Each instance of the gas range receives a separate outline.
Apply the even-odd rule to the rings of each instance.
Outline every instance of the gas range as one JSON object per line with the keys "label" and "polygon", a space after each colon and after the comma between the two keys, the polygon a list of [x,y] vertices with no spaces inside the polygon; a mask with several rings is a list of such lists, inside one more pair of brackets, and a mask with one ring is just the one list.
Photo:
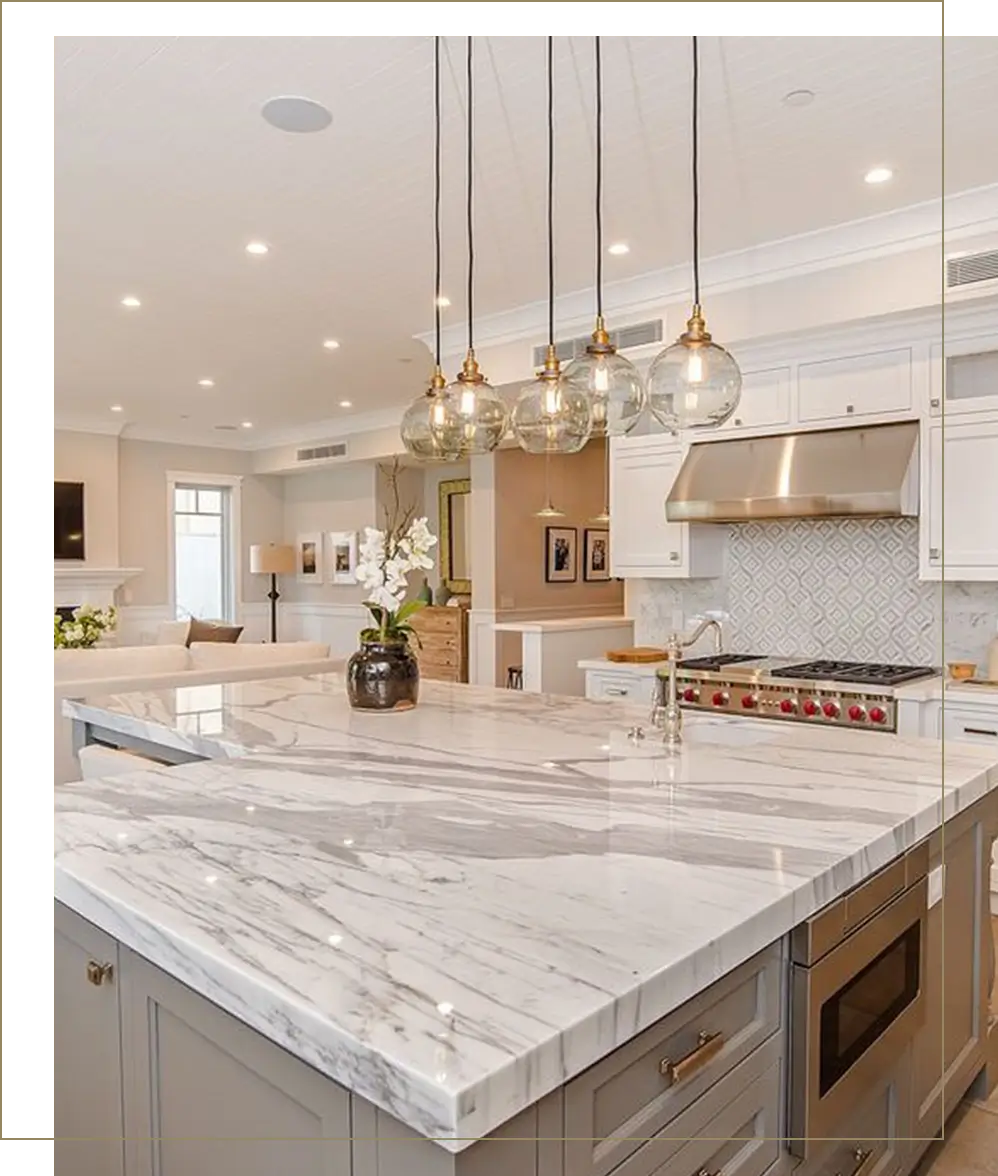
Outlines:
{"label": "gas range", "polygon": [[772,658],[761,655],[724,654],[680,660],[676,671],[680,705],[690,709],[889,732],[898,729],[893,687],[936,674],[934,667],[789,658]]}

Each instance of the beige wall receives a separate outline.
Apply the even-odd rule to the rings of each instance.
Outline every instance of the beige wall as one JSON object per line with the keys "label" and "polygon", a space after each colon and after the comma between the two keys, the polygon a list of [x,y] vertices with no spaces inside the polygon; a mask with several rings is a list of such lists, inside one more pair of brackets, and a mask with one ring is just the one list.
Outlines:
{"label": "beige wall", "polygon": [[[590,520],[604,508],[605,446],[594,440],[580,454],[550,458],[550,476],[552,501],[566,516],[556,520],[537,519],[536,512],[545,502],[545,459],[514,448],[499,450],[495,456],[496,559],[495,566],[495,599],[497,610],[550,610],[552,616],[562,610],[569,615],[599,615],[619,613],[623,610],[623,583],[615,581],[585,582],[582,569],[584,530],[603,526]],[[545,583],[545,528],[549,525],[577,527],[579,571],[576,583]]]}
{"label": "beige wall", "polygon": [[119,560],[119,514],[118,509],[119,483],[118,436],[57,430],[54,439],[54,480],[84,483],[85,543],[85,562],[100,567],[132,566],[123,559]]}
{"label": "beige wall", "polygon": [[[283,478],[283,536],[285,542],[294,544],[299,534],[308,532],[357,531],[361,539],[364,527],[377,524],[376,473],[373,464],[359,464],[325,469]],[[290,576],[283,578],[280,588],[284,598],[291,601],[351,604],[362,602],[365,592],[359,585],[302,584]]]}

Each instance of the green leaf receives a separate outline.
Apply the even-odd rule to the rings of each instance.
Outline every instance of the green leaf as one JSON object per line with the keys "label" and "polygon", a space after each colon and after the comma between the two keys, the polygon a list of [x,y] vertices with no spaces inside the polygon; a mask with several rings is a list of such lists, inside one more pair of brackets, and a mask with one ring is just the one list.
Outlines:
{"label": "green leaf", "polygon": [[403,604],[399,609],[395,615],[396,623],[401,623],[407,621],[409,617],[413,615],[425,606],[425,602],[418,600],[412,600]]}

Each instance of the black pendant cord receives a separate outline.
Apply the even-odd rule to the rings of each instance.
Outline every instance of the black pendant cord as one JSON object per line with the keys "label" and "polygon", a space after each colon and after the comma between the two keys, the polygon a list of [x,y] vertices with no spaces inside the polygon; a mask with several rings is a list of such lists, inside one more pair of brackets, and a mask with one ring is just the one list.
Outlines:
{"label": "black pendant cord", "polygon": [[692,163],[693,225],[693,257],[694,305],[700,306],[699,224],[700,215],[699,200],[699,62],[698,39],[695,35],[692,39],[693,57],[692,88]]}
{"label": "black pendant cord", "polygon": [[441,239],[441,96],[440,73],[440,36],[434,37],[434,112],[435,128],[434,151],[434,240],[435,262],[435,361],[438,372],[441,365]]}
{"label": "black pendant cord", "polygon": [[472,353],[474,345],[473,331],[474,259],[473,190],[473,38],[468,35],[466,57],[467,116],[467,156],[466,160],[467,224],[467,239],[468,265],[467,269],[468,351]]}
{"label": "black pendant cord", "polygon": [[595,197],[596,261],[596,290],[597,316],[601,321],[603,317],[603,214],[602,208],[603,198],[603,107],[601,48],[601,38],[597,35],[594,39],[595,45],[595,84],[596,96],[595,119],[595,150],[596,172]]}
{"label": "black pendant cord", "polygon": [[554,90],[553,67],[553,37],[547,37],[547,124],[548,146],[547,219],[548,253],[548,342],[551,347],[555,344],[555,314],[554,299],[555,277],[554,242]]}

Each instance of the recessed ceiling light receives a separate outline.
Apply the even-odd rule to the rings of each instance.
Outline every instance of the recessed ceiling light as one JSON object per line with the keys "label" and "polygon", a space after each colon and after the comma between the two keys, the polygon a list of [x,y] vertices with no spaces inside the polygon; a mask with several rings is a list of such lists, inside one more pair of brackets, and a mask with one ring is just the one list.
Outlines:
{"label": "recessed ceiling light", "polygon": [[802,107],[810,105],[814,101],[815,95],[813,91],[806,89],[796,89],[787,93],[782,100],[785,105],[791,107]]}
{"label": "recessed ceiling light", "polygon": [[629,253],[629,245],[623,241],[609,245],[608,252],[612,255],[619,256]]}
{"label": "recessed ceiling light", "polygon": [[251,241],[245,246],[245,251],[252,255],[266,255],[269,251],[269,247],[266,243],[259,241]]}
{"label": "recessed ceiling light", "polygon": [[314,133],[323,130],[331,124],[332,116],[328,109],[315,100],[300,96],[277,96],[266,101],[261,109],[262,116],[266,122],[280,130],[291,133]]}
{"label": "recessed ceiling light", "polygon": [[884,166],[878,166],[869,170],[864,177],[866,183],[871,184],[880,184],[890,180],[893,176],[893,170]]}
{"label": "recessed ceiling light", "polygon": [[199,386],[207,388],[214,386],[214,380],[209,378],[205,378],[198,381]]}
{"label": "recessed ceiling light", "polygon": [[323,347],[329,350],[335,350],[340,348],[340,342],[334,339],[326,339],[323,343]]}
{"label": "recessed ceiling light", "polygon": [[121,305],[130,308],[137,308],[141,306],[140,300],[134,296],[126,296],[121,299]]}
{"label": "recessed ceiling light", "polygon": [[114,412],[119,413],[123,411],[123,405],[110,405],[110,411]]}
{"label": "recessed ceiling light", "polygon": [[352,407],[352,401],[348,400],[343,400],[339,402],[339,406],[344,409]]}
{"label": "recessed ceiling light", "polygon": [[441,308],[448,308],[451,304],[450,298],[442,295],[435,300],[435,305]]}
{"label": "recessed ceiling light", "polygon": [[249,421],[241,421],[241,427],[245,429],[251,429],[253,426],[253,422]]}

